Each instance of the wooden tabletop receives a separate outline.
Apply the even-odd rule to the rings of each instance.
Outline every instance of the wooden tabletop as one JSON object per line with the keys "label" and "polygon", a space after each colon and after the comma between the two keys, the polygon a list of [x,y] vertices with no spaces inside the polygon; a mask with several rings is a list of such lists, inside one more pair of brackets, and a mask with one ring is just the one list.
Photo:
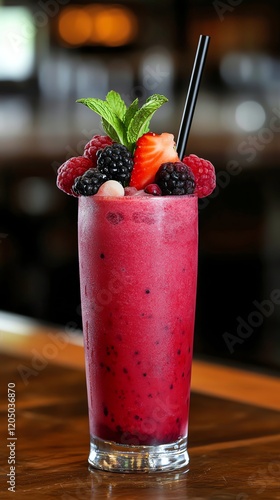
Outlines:
{"label": "wooden tabletop", "polygon": [[[122,474],[97,471],[89,472],[87,462],[89,439],[83,352],[81,337],[69,324],[64,330],[50,328],[20,317],[0,312],[0,356],[1,378],[0,422],[1,438],[0,461],[1,478],[0,497],[10,499],[13,475],[15,471],[15,498],[23,499],[42,498],[48,499],[59,498],[64,500],[95,499],[196,500],[269,500],[280,499],[280,378],[197,360],[193,363],[192,392],[189,437],[189,448],[190,462],[187,468],[171,473]],[[10,421],[13,425],[13,410],[15,405],[15,435],[8,435],[14,426],[8,427],[8,403],[11,411]],[[15,403],[13,401],[13,393],[10,389],[15,389]]]}

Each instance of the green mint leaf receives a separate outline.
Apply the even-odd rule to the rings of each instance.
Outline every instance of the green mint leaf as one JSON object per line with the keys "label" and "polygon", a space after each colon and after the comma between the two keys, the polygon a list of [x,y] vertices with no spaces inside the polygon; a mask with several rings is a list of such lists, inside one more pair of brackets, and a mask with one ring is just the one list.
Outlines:
{"label": "green mint leaf", "polygon": [[164,95],[155,94],[148,98],[145,104],[136,112],[129,125],[127,131],[127,139],[129,143],[135,143],[138,139],[141,136],[148,131],[149,124],[152,117],[156,110],[160,108],[168,100]]}
{"label": "green mint leaf", "polygon": [[145,133],[149,132],[149,123],[151,122],[147,122],[146,126],[143,126],[143,129],[141,131],[141,135],[145,134]]}
{"label": "green mint leaf", "polygon": [[120,142],[119,136],[118,135],[114,128],[112,127],[106,119],[102,118],[101,117],[102,126],[106,134],[115,142]]}
{"label": "green mint leaf", "polygon": [[125,103],[121,97],[120,94],[112,90],[108,94],[107,93],[106,100],[110,107],[113,112],[123,121],[127,108]]}
{"label": "green mint leaf", "polygon": [[120,118],[113,112],[108,102],[95,98],[84,98],[77,100],[78,103],[82,103],[90,109],[98,114],[111,126],[114,131],[114,138],[110,137],[115,141],[117,137],[117,142],[124,144],[126,141],[125,134],[124,125]]}
{"label": "green mint leaf", "polygon": [[126,131],[131,121],[138,110],[139,109],[138,104],[138,98],[136,98],[130,105],[126,111],[124,118],[124,123]]}

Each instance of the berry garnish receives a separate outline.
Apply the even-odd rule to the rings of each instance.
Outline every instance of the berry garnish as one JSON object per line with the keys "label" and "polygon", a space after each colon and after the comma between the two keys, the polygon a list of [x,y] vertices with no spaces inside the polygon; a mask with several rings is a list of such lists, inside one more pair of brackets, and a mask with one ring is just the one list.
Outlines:
{"label": "berry garnish", "polygon": [[69,159],[64,163],[60,166],[57,172],[57,187],[69,195],[78,196],[73,191],[72,187],[76,178],[82,175],[93,166],[92,162],[90,159],[83,156],[79,156],[77,157],[73,157]]}
{"label": "berry garnish", "polygon": [[84,98],[76,101],[85,105],[90,109],[100,115],[102,120],[102,125],[105,132],[113,141],[124,145],[133,153],[138,138],[148,131],[150,121],[155,111],[169,100],[163,95],[155,94],[149,97],[141,108],[138,107],[138,100],[137,98],[127,107],[120,94],[112,90],[107,95],[105,100],[94,98]]}
{"label": "berry garnish", "polygon": [[101,185],[107,181],[107,177],[103,173],[99,172],[97,168],[91,168],[81,176],[76,178],[73,187],[73,191],[77,196],[81,195],[86,196],[91,196],[96,194]]}
{"label": "berry garnish", "polygon": [[137,97],[131,104],[127,106],[118,92],[109,91],[105,100],[94,98],[84,98],[76,101],[83,104],[101,116],[101,122],[106,135],[94,135],[85,147],[83,157],[72,158],[66,162],[58,169],[57,180],[57,186],[68,194],[75,196],[83,195],[88,196],[96,194],[101,185],[110,180],[119,182],[125,189],[124,193],[127,197],[145,193],[157,196],[169,194],[189,194],[194,192],[199,198],[207,196],[214,190],[216,183],[214,167],[209,161],[201,159],[194,155],[186,156],[181,162],[176,149],[173,134],[165,132],[159,135],[148,131],[150,121],[156,110],[169,100],[160,94],[152,94],[140,108]]}
{"label": "berry garnish", "polygon": [[145,187],[144,191],[149,194],[151,194],[155,196],[161,196],[162,194],[162,192],[160,188],[157,184],[153,183],[155,184],[150,184]]}
{"label": "berry garnish", "polygon": [[84,150],[84,156],[91,159],[93,164],[93,167],[95,167],[97,162],[97,156],[96,158],[97,151],[104,148],[109,145],[111,145],[113,141],[110,137],[106,136],[94,135],[90,141],[85,145]]}
{"label": "berry garnish", "polygon": [[122,184],[115,180],[108,180],[101,185],[96,194],[96,196],[109,196],[120,197],[124,196],[125,193]]}
{"label": "berry garnish", "polygon": [[122,184],[124,187],[128,185],[131,176],[131,172],[133,167],[133,160],[132,155],[128,149],[123,145],[115,143],[106,147],[97,152],[97,167],[99,171],[106,175],[107,179],[111,180],[115,180]]}
{"label": "berry garnish", "polygon": [[125,191],[125,196],[132,196],[136,194],[137,193],[137,189],[133,187],[127,186],[129,187],[125,187],[124,193]]}
{"label": "berry garnish", "polygon": [[206,197],[212,193],[216,186],[216,178],[215,171],[214,167],[210,161],[198,157],[194,154],[184,157],[182,161],[186,165],[190,167],[194,175],[196,184],[195,193],[200,198]]}
{"label": "berry garnish", "polygon": [[174,135],[167,133],[163,133],[160,135],[149,132],[138,139],[134,156],[134,166],[131,177],[130,186],[134,186],[138,189],[143,189],[149,184],[154,182],[156,173],[162,163],[179,161],[179,158],[175,149]]}
{"label": "berry garnish", "polygon": [[193,194],[195,190],[195,178],[193,173],[190,167],[179,161],[177,162],[167,162],[162,164],[158,170],[156,174],[155,180],[161,189],[163,195],[178,195]]}

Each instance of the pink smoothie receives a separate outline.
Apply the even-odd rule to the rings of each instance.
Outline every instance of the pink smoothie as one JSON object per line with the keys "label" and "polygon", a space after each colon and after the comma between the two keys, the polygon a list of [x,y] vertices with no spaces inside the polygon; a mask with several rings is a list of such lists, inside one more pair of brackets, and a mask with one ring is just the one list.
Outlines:
{"label": "pink smoothie", "polygon": [[141,445],[155,445],[174,442],[187,435],[194,322],[196,293],[198,232],[197,225],[197,196],[138,196],[113,197],[79,197],[79,252],[82,310],[85,347],[90,429],[91,436],[119,443]]}

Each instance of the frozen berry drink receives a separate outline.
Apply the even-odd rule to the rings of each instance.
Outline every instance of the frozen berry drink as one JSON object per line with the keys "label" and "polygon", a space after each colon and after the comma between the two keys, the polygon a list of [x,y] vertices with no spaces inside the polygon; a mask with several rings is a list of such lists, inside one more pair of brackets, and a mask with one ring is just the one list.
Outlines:
{"label": "frozen berry drink", "polygon": [[69,159],[58,169],[57,186],[71,196],[78,197],[78,237],[81,297],[90,429],[90,444],[89,465],[102,470],[128,472],[168,471],[188,465],[187,441],[197,273],[198,229],[198,198],[209,195],[215,187],[215,171],[211,163],[192,154],[179,160],[173,135],[166,132],[158,134],[149,131],[149,121],[156,110],[167,101],[166,97],[155,94],[140,108],[137,99],[127,107],[119,94],[111,90],[104,101],[92,98],[78,100],[102,116],[102,122],[106,135],[95,135],[85,147],[83,156]]}
{"label": "frozen berry drink", "polygon": [[82,313],[84,328],[91,442],[93,461],[97,458],[103,466],[104,456],[97,457],[96,447],[107,441],[125,445],[156,447],[163,444],[163,460],[165,455],[164,447],[175,448],[173,460],[186,461],[184,446],[187,436],[197,271],[197,196],[155,197],[137,195],[120,197],[81,197],[79,201],[79,249]]}

